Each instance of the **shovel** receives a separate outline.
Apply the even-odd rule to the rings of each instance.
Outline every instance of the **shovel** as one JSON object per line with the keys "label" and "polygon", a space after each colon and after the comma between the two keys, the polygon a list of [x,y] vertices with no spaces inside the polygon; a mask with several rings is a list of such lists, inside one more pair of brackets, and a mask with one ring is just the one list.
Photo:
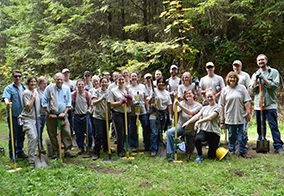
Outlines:
{"label": "shovel", "polygon": [[125,159],[132,160],[134,159],[134,157],[130,157],[129,154],[129,139],[128,130],[128,126],[127,111],[127,106],[125,102],[124,104],[124,109],[125,125],[125,134],[126,146],[125,144],[126,148],[126,155]]}
{"label": "shovel", "polygon": [[21,168],[17,168],[16,163],[15,149],[14,134],[13,129],[12,114],[12,108],[8,106],[9,108],[9,112],[10,128],[11,139],[12,153],[13,165],[13,169],[11,170],[6,171],[8,172],[13,172],[23,169]]}
{"label": "shovel", "polygon": [[[178,159],[177,151],[178,147],[177,145],[178,137],[178,110],[177,112],[178,108],[176,102],[174,105],[174,124],[175,128],[174,143],[174,151],[175,151],[174,156],[174,160],[173,162],[179,163],[183,161],[179,160]],[[175,99],[177,102],[178,97],[176,92]]]}
{"label": "shovel", "polygon": [[36,104],[34,104],[35,113],[36,127],[37,132],[38,136],[38,155],[34,157],[35,165],[36,168],[47,167],[48,165],[48,160],[47,156],[41,153],[40,140],[40,130],[38,120],[37,112],[36,108]]}
{"label": "shovel", "polygon": [[103,161],[104,162],[113,162],[119,160],[116,158],[111,158],[111,152],[110,143],[109,128],[109,122],[108,111],[108,107],[107,103],[108,104],[106,100],[105,101],[105,105],[106,115],[105,113],[106,117],[106,133],[108,148],[108,158],[104,158]]}
{"label": "shovel", "polygon": [[264,137],[264,128],[263,111],[263,99],[262,82],[260,77],[259,79],[259,94],[260,94],[259,98],[260,104],[259,102],[260,108],[260,115],[261,131],[261,135],[262,139],[257,141],[256,148],[256,152],[259,153],[268,153],[270,151],[270,147],[269,140],[266,140]]}

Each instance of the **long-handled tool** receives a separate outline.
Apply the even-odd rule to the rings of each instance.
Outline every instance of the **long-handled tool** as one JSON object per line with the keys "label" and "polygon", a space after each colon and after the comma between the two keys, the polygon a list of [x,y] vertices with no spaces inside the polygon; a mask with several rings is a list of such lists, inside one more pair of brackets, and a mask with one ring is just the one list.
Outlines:
{"label": "long-handled tool", "polygon": [[137,91],[137,95],[136,95],[135,99],[138,104],[138,105],[135,106],[136,120],[136,125],[137,141],[137,151],[139,147],[139,123],[140,107],[140,96],[139,91]]}
{"label": "long-handled tool", "polygon": [[[174,104],[174,123],[175,129],[174,144],[174,150],[175,152],[174,157],[174,161],[172,162],[183,162],[179,160],[177,158],[177,153],[178,145],[177,147],[178,135],[178,111],[177,111],[178,109],[177,104]],[[175,99],[176,102],[178,98],[177,93],[176,92]]]}
{"label": "long-handled tool", "polygon": [[128,126],[127,111],[127,106],[125,102],[124,105],[124,109],[125,125],[125,131],[126,147],[126,156],[125,158],[129,160],[133,160],[134,158],[135,157],[130,157],[129,154],[129,143],[128,130]]}
{"label": "long-handled tool", "polygon": [[38,120],[37,112],[36,108],[36,104],[34,104],[35,113],[36,127],[37,132],[38,136],[38,155],[34,157],[35,165],[36,168],[45,167],[49,166],[48,165],[48,159],[46,155],[42,154],[41,150],[40,141],[40,130]]}
{"label": "long-handled tool", "polygon": [[12,108],[8,106],[9,108],[9,115],[10,127],[11,141],[12,153],[13,169],[11,170],[6,171],[8,172],[12,172],[17,171],[23,169],[21,168],[17,168],[16,163],[15,148],[14,143],[15,145],[14,136],[13,128],[12,113]]}
{"label": "long-handled tool", "polygon": [[260,115],[261,131],[261,135],[262,139],[257,141],[256,150],[257,153],[268,153],[270,150],[269,140],[266,140],[264,137],[264,127],[263,110],[263,90],[262,81],[260,77],[259,79],[259,98],[260,104],[259,102],[260,108]]}
{"label": "long-handled tool", "polygon": [[62,152],[61,145],[62,147],[61,140],[61,120],[57,118],[57,137],[58,143],[59,157],[62,162]]}
{"label": "long-handled tool", "polygon": [[89,119],[89,114],[86,114],[86,154],[85,154],[81,157],[86,158],[90,158],[90,153],[89,150],[90,152],[89,145],[89,123],[88,125],[89,121],[88,123]]}
{"label": "long-handled tool", "polygon": [[103,161],[104,162],[113,162],[119,160],[116,158],[111,158],[111,151],[110,142],[109,127],[109,114],[108,107],[107,103],[108,104],[106,100],[105,101],[105,106],[106,114],[105,112],[106,122],[106,133],[108,148],[108,158],[104,158]]}

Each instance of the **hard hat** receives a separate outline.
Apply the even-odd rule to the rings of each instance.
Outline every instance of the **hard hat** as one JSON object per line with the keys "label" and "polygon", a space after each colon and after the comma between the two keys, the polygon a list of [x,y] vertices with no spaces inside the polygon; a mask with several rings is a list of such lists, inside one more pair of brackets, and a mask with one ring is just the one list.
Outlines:
{"label": "hard hat", "polygon": [[229,150],[223,147],[219,147],[216,151],[216,157],[220,160],[221,160],[228,154]]}

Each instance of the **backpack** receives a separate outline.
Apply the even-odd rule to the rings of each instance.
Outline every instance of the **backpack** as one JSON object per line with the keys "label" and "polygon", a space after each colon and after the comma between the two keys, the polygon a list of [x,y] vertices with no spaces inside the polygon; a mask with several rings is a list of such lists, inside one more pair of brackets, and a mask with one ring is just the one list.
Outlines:
{"label": "backpack", "polygon": [[[76,99],[78,91],[79,90],[75,90],[73,94],[73,98],[72,103],[73,108],[75,108]],[[89,96],[88,91],[84,90],[85,96],[85,97],[89,108]]]}

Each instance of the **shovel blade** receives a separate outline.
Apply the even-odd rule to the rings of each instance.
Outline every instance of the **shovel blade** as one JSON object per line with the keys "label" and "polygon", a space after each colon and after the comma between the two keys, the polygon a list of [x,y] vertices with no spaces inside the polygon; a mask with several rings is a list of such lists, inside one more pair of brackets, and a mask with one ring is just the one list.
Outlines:
{"label": "shovel blade", "polygon": [[257,141],[256,148],[256,152],[259,153],[268,153],[270,150],[269,140],[259,140],[261,141]]}
{"label": "shovel blade", "polygon": [[35,156],[34,159],[35,163],[35,167],[38,168],[48,167],[48,159],[46,155],[41,155],[39,156]]}

